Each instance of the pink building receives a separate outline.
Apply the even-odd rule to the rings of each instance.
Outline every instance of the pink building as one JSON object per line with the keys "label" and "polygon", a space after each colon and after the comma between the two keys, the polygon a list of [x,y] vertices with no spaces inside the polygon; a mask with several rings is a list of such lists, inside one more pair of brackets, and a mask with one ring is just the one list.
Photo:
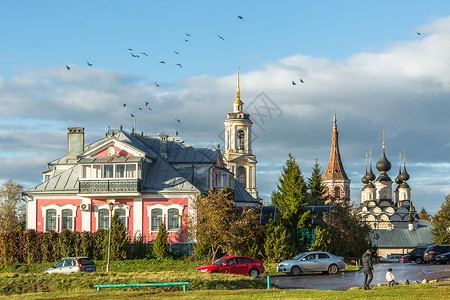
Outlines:
{"label": "pink building", "polygon": [[67,154],[60,158],[48,163],[49,169],[43,173],[43,183],[23,193],[27,200],[27,228],[39,231],[47,231],[51,230],[59,232],[66,229],[77,231],[88,231],[93,232],[100,228],[106,229],[109,225],[109,215],[108,202],[114,203],[114,211],[128,229],[131,237],[138,233],[142,234],[146,242],[151,241],[156,237],[159,225],[164,223],[168,231],[170,242],[187,242],[187,236],[184,231],[184,216],[191,212],[192,200],[199,195],[208,193],[211,188],[221,188],[229,185],[234,192],[236,206],[254,206],[258,203],[235,179],[224,164],[220,149],[194,148],[176,136],[170,136],[165,133],[158,135],[148,135],[144,133],[125,132],[120,125],[119,129],[109,129],[105,138],[88,145],[84,145],[84,127],[68,127]]}

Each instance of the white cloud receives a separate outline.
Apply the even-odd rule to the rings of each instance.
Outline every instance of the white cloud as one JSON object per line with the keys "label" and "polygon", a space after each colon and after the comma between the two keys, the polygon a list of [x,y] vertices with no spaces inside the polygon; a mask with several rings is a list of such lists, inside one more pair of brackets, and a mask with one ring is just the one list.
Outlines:
{"label": "white cloud", "polygon": [[[323,57],[314,57],[298,54],[276,61],[267,62],[258,69],[248,71],[241,69],[240,80],[242,100],[248,105],[263,91],[282,113],[263,118],[252,111],[255,123],[254,153],[259,161],[258,187],[262,195],[269,195],[276,186],[276,181],[289,151],[299,160],[305,177],[309,176],[314,159],[318,158],[323,170],[326,166],[331,140],[332,114],[337,113],[340,136],[341,153],[347,173],[362,176],[365,152],[372,147],[374,163],[378,160],[381,149],[381,134],[385,129],[388,157],[394,166],[398,152],[407,149],[411,178],[411,187],[430,199],[417,199],[417,207],[439,207],[444,193],[449,191],[449,179],[446,175],[438,185],[432,185],[438,165],[448,163],[450,91],[450,18],[444,18],[418,28],[423,33],[409,41],[396,42],[376,52],[356,53],[345,60],[336,61]],[[227,111],[231,112],[236,90],[236,74],[219,77],[203,75],[178,82],[164,82],[157,88],[153,81],[126,73],[73,66],[69,72],[65,68],[28,70],[7,81],[0,77],[0,116],[18,122],[29,120],[39,123],[51,120],[57,134],[61,135],[67,126],[86,126],[86,136],[101,137],[108,125],[116,127],[120,124],[129,129],[133,123],[130,113],[135,115],[138,129],[154,134],[164,131],[171,133],[178,129],[181,137],[192,143],[218,143]],[[45,137],[45,141],[36,138],[36,128],[24,126],[19,132],[0,131],[1,148],[21,149],[31,157],[45,151],[45,157],[56,158],[64,154],[64,140]],[[351,177],[354,193],[352,201],[359,202],[360,177]],[[261,113],[269,113],[261,103],[255,102]],[[0,179],[7,179],[13,173],[3,172]],[[152,111],[145,110],[145,101],[149,101]],[[40,180],[40,174],[35,174],[35,179]],[[391,170],[393,178],[396,170]],[[175,118],[183,121],[178,124]]]}

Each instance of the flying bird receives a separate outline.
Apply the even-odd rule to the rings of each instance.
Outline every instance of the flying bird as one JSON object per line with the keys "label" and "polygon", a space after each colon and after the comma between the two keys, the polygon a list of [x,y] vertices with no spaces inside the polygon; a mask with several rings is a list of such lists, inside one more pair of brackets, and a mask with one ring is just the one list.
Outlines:
{"label": "flying bird", "polygon": [[144,52],[142,52],[140,53],[146,56],[149,56]]}
{"label": "flying bird", "polygon": [[67,65],[65,65],[68,71],[69,69],[70,71],[70,67]]}
{"label": "flying bird", "polygon": [[160,63],[164,64],[165,62],[166,61],[161,61],[158,63],[162,64]]}
{"label": "flying bird", "polygon": [[130,51],[135,51],[133,49],[129,48],[127,49]]}
{"label": "flying bird", "polygon": [[92,66],[94,64],[92,64],[88,62],[87,61],[88,66]]}
{"label": "flying bird", "polygon": [[186,36],[191,37],[191,35],[187,33],[185,33]]}
{"label": "flying bird", "polygon": [[299,79],[301,83],[305,83],[304,82],[301,78]]}
{"label": "flying bird", "polygon": [[141,106],[140,108],[139,106],[139,110],[142,110]]}
{"label": "flying bird", "polygon": [[185,39],[185,42],[189,42],[189,40],[187,39]]}
{"label": "flying bird", "polygon": [[148,107],[147,107],[149,111],[150,110],[151,112],[152,108]]}
{"label": "flying bird", "polygon": [[418,34],[416,35],[421,35],[421,33],[419,32],[415,32]]}
{"label": "flying bird", "polygon": [[139,55],[131,53],[132,56],[135,57],[139,58]]}
{"label": "flying bird", "polygon": [[175,119],[178,123],[182,122],[180,120],[175,118]]}
{"label": "flying bird", "polygon": [[126,107],[126,104],[124,102],[123,107]]}
{"label": "flying bird", "polygon": [[181,69],[182,67],[182,65],[178,63],[178,64],[175,65],[179,66]]}
{"label": "flying bird", "polygon": [[145,105],[148,106],[149,102],[148,103],[146,100]]}
{"label": "flying bird", "polygon": [[134,118],[134,115],[132,113],[131,116],[132,117]]}
{"label": "flying bird", "polygon": [[222,36],[218,35],[217,35],[220,39],[225,40]]}
{"label": "flying bird", "polygon": [[241,20],[243,20],[243,17],[241,16],[236,17]]}
{"label": "flying bird", "polygon": [[172,51],[176,54],[180,54],[180,53],[176,51]]}
{"label": "flying bird", "polygon": [[157,87],[161,86],[156,82],[154,82]]}
{"label": "flying bird", "polygon": [[293,81],[292,80],[292,85],[296,85],[297,84]]}

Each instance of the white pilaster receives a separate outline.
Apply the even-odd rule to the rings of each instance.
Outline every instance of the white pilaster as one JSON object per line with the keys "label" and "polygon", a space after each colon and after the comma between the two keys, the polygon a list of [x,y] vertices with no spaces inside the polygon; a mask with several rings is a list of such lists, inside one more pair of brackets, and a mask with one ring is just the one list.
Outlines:
{"label": "white pilaster", "polygon": [[81,217],[82,227],[82,231],[92,232],[91,224],[92,212],[93,211],[92,206],[92,200],[89,198],[82,198],[82,204],[84,204],[89,205],[87,206],[91,208],[87,211],[81,211]]}
{"label": "white pilaster", "polygon": [[133,208],[133,237],[139,231],[143,236],[143,230],[143,213],[142,198],[136,198],[134,199]]}
{"label": "white pilaster", "polygon": [[36,199],[27,199],[27,225],[26,223],[27,229],[32,229],[36,230],[37,228],[37,207],[36,209],[37,204]]}

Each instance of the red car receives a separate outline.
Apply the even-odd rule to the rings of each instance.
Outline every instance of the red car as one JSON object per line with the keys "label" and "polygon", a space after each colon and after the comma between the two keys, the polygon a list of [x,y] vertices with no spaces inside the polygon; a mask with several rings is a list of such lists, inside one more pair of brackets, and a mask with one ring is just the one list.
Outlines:
{"label": "red car", "polygon": [[259,274],[264,273],[265,269],[264,270],[263,262],[252,258],[241,256],[227,256],[219,259],[210,265],[203,266],[196,268],[196,271],[201,272],[221,273],[243,275],[248,275],[255,278],[259,276]]}

